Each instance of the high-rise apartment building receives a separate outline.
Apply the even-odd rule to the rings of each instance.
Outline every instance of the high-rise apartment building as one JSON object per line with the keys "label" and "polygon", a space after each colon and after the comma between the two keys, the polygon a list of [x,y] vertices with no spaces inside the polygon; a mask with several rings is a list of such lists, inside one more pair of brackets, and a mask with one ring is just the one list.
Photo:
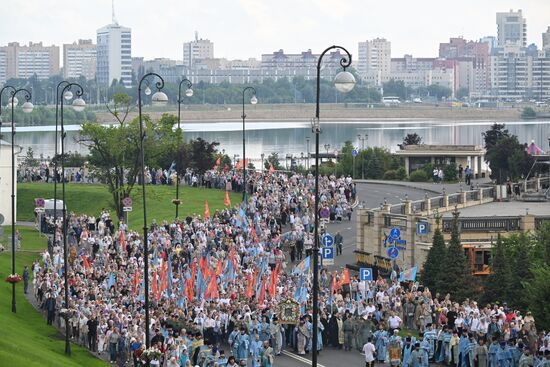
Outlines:
{"label": "high-rise apartment building", "polygon": [[42,42],[36,43],[30,42],[28,46],[22,45],[16,42],[12,42],[5,46],[0,48],[0,82],[4,81],[11,78],[28,78],[36,75],[38,79],[45,79],[58,74],[60,70],[59,60],[59,46],[43,46]]}
{"label": "high-rise apartment building", "polygon": [[512,10],[508,12],[498,12],[496,15],[498,41],[497,44],[500,48],[508,44],[515,44],[524,47],[527,45],[527,23],[522,14],[522,10],[521,9],[516,12]]}
{"label": "high-rise apartment building", "polygon": [[113,23],[101,28],[97,30],[97,68],[96,73],[98,84],[105,86],[109,86],[115,78],[121,84],[128,88],[131,87],[132,81],[131,33],[131,29],[126,27],[120,26],[113,16]]}
{"label": "high-rise apartment building", "polygon": [[372,40],[368,40],[364,42],[359,42],[358,47],[358,55],[357,70],[362,78],[366,78],[370,80],[372,78],[367,78],[368,75],[375,76],[374,80],[376,85],[380,85],[383,78],[391,72],[391,43],[385,39],[381,38],[377,38]]}
{"label": "high-rise apartment building", "polygon": [[189,68],[193,68],[195,64],[201,60],[214,58],[214,43],[207,39],[199,39],[198,32],[195,32],[195,40],[190,42],[185,42],[183,45],[183,65]]}
{"label": "high-rise apartment building", "polygon": [[550,50],[550,26],[549,26],[546,32],[542,33],[542,46],[544,50]]}
{"label": "high-rise apartment building", "polygon": [[63,44],[63,70],[65,78],[78,78],[83,75],[87,80],[95,78],[97,63],[97,48],[95,44],[93,44],[91,39],[87,40],[80,40],[71,44]]}

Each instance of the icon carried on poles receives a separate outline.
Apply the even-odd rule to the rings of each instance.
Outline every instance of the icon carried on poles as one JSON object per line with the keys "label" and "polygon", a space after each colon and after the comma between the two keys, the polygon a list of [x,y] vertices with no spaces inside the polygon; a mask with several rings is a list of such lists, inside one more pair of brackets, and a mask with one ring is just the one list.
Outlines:
{"label": "icon carried on poles", "polygon": [[391,259],[396,259],[398,257],[399,253],[399,251],[397,247],[389,247],[387,251],[388,257]]}
{"label": "icon carried on poles", "polygon": [[322,238],[322,242],[323,246],[328,247],[330,247],[334,245],[334,240],[333,236],[329,234],[325,234]]}
{"label": "icon carried on poles", "polygon": [[330,212],[328,208],[322,208],[320,211],[320,217],[323,218],[329,218],[330,214]]}

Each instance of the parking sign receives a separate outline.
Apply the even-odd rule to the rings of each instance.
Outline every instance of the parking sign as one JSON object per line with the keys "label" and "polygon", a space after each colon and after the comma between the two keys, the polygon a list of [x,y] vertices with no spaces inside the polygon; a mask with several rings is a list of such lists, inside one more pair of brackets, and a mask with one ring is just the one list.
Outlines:
{"label": "parking sign", "polygon": [[360,268],[360,273],[359,271],[361,281],[373,281],[373,277],[372,268]]}
{"label": "parking sign", "polygon": [[334,247],[322,247],[321,252],[323,265],[334,265]]}
{"label": "parking sign", "polygon": [[429,226],[428,222],[424,221],[420,221],[416,223],[416,231],[417,235],[427,235],[429,232]]}

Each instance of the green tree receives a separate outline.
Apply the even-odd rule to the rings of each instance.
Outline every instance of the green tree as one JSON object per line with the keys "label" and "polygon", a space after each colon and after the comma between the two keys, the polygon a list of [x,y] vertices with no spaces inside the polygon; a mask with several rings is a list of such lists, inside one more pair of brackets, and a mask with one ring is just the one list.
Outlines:
{"label": "green tree", "polygon": [[451,89],[437,84],[432,84],[427,87],[430,96],[434,97],[439,100],[450,97],[452,93]]}
{"label": "green tree", "polygon": [[486,150],[488,150],[495,146],[498,140],[503,137],[509,137],[509,131],[506,129],[504,124],[495,123],[491,126],[490,130],[482,133],[485,145],[484,146]]}
{"label": "green tree", "polygon": [[439,216],[436,220],[436,227],[433,236],[432,245],[427,255],[426,261],[421,272],[421,280],[424,285],[429,288],[434,296],[438,291],[438,284],[439,280],[442,276],[442,273],[446,270],[441,266],[443,265],[442,261],[446,256],[446,248],[444,238],[439,225]]}
{"label": "green tree", "polygon": [[401,150],[406,146],[411,145],[420,145],[422,142],[422,137],[421,137],[416,133],[409,133],[404,137],[403,142],[403,143],[397,145],[399,146]]}
{"label": "green tree", "polygon": [[545,264],[550,267],[550,223],[546,222],[539,230],[537,230],[535,235],[538,251],[539,254],[543,255],[542,259],[544,259]]}
{"label": "green tree", "polygon": [[470,89],[466,87],[462,87],[458,89],[457,94],[457,98],[460,99],[464,99],[468,98],[470,94],[469,90]]}
{"label": "green tree", "polygon": [[34,155],[33,149],[30,147],[28,147],[23,163],[24,166],[29,167],[35,167],[39,166],[40,163],[39,163],[38,159],[35,158]]}
{"label": "green tree", "polygon": [[391,80],[383,84],[383,92],[384,96],[389,96],[398,97],[403,100],[406,100],[411,93],[408,87],[405,86],[404,81],[391,79]]}
{"label": "green tree", "polygon": [[280,163],[278,153],[274,152],[270,154],[265,161],[264,164],[265,169],[270,169],[270,168],[272,164],[275,170],[279,170],[283,169]]}
{"label": "green tree", "polygon": [[457,180],[457,168],[455,163],[451,161],[451,163],[444,166],[443,168],[444,180],[447,181],[453,181]]}
{"label": "green tree", "polygon": [[500,302],[510,302],[510,296],[509,287],[504,285],[510,285],[512,279],[510,266],[510,262],[506,254],[505,245],[499,233],[496,244],[493,247],[492,252],[491,273],[487,278],[485,288],[484,296],[487,303]]}
{"label": "green tree", "polygon": [[515,135],[509,136],[502,135],[487,151],[486,158],[488,161],[492,172],[491,177],[496,180],[498,184],[502,184],[506,182],[508,178],[515,180],[519,178],[523,172],[526,166],[524,163],[528,158],[525,152],[524,146],[519,143],[517,138]]}
{"label": "green tree", "polygon": [[532,312],[537,324],[537,328],[549,330],[550,326],[550,302],[547,301],[550,300],[550,267],[546,265],[541,265],[533,267],[532,271],[533,279],[523,282],[523,286],[525,287],[525,293],[524,295],[529,306],[528,309]]}
{"label": "green tree", "polygon": [[442,261],[442,267],[445,271],[441,275],[437,284],[437,288],[441,294],[451,294],[452,298],[460,302],[471,295],[473,291],[472,286],[474,282],[470,267],[460,241],[459,218],[460,213],[455,209],[452,214],[453,216],[451,228],[451,237],[446,252],[446,256]]}

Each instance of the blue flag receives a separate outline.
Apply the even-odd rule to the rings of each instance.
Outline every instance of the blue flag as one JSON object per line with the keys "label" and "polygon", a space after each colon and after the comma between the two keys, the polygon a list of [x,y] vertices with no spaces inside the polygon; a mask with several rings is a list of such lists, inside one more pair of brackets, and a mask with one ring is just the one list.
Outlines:
{"label": "blue flag", "polygon": [[108,286],[109,290],[113,285],[114,287],[115,282],[115,278],[113,273],[111,272],[109,277],[108,280]]}

